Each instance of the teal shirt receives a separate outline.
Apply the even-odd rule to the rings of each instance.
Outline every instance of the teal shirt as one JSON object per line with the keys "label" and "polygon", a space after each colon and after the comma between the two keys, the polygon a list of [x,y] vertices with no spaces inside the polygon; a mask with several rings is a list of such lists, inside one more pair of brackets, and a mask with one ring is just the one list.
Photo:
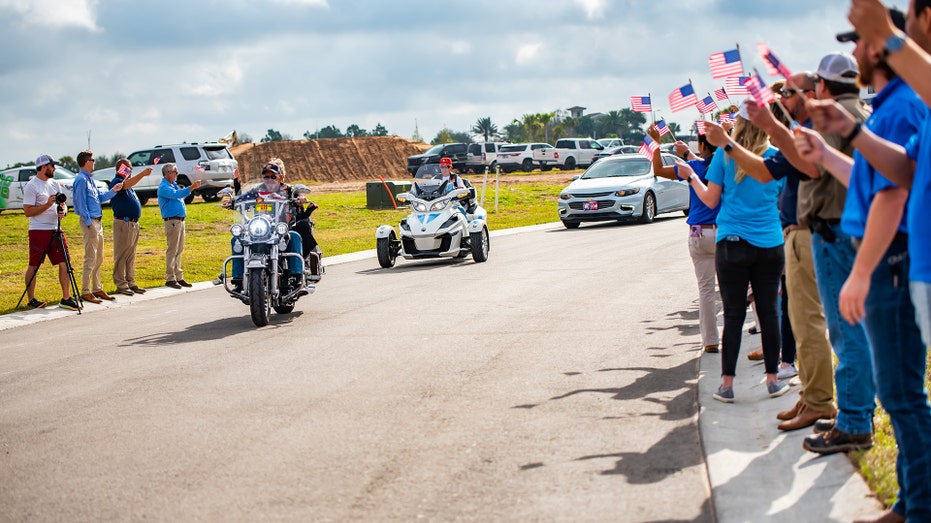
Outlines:
{"label": "teal shirt", "polygon": [[[737,164],[727,156],[722,148],[717,148],[706,174],[707,181],[722,186],[720,209],[717,218],[717,242],[723,241],[729,236],[736,236],[757,247],[764,248],[776,247],[784,243],[778,207],[778,196],[784,184],[784,179],[763,184],[746,175],[739,184],[735,178]],[[768,158],[776,154],[778,150],[771,146],[762,156]]]}

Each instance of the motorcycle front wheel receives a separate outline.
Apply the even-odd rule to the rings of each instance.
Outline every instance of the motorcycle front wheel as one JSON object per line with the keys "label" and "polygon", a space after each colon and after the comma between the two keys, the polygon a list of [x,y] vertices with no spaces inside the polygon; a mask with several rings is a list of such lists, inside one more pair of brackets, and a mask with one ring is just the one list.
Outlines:
{"label": "motorcycle front wheel", "polygon": [[260,268],[252,268],[249,273],[249,285],[250,307],[251,316],[253,321],[256,326],[262,327],[268,325],[270,314],[270,286],[264,269]]}

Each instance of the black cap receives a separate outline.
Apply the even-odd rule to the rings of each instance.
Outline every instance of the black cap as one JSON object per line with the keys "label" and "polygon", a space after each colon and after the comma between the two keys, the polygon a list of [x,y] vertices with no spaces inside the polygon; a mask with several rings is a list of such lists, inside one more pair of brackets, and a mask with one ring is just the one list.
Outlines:
{"label": "black cap", "polygon": [[[900,10],[896,8],[889,8],[888,11],[890,17],[895,27],[901,31],[905,32],[905,14]],[[838,42],[856,42],[859,38],[857,31],[849,31],[847,32],[839,33],[835,36]]]}

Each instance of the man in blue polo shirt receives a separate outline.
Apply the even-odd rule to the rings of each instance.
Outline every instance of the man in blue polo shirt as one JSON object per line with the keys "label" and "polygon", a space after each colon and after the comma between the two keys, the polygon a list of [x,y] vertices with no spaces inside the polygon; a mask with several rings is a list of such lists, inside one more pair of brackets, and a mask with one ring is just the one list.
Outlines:
{"label": "man in blue polo shirt", "polygon": [[119,183],[113,186],[110,191],[102,194],[98,190],[90,173],[93,169],[95,161],[92,151],[86,150],[78,154],[77,159],[80,170],[73,184],[73,202],[75,212],[79,215],[84,244],[84,261],[83,265],[81,298],[92,303],[99,303],[103,300],[113,300],[114,298],[103,291],[100,272],[103,261],[104,237],[101,221],[102,215],[101,203],[110,200],[123,186]]}
{"label": "man in blue polo shirt", "polygon": [[162,171],[163,178],[157,190],[159,209],[164,222],[164,227],[167,241],[166,260],[166,286],[177,289],[184,287],[189,287],[193,285],[184,280],[180,263],[181,253],[184,249],[185,235],[185,223],[186,211],[184,199],[190,195],[192,190],[197,189],[202,182],[198,179],[189,187],[182,188],[177,184],[178,172],[177,164],[169,163],[163,166]]}
{"label": "man in blue polo shirt", "polygon": [[128,159],[122,157],[115,165],[116,173],[114,179],[109,183],[112,188],[122,182],[122,189],[118,191],[111,201],[111,206],[114,218],[113,229],[114,262],[113,279],[119,293],[130,296],[147,292],[138,286],[135,279],[135,257],[139,234],[139,220],[141,216],[141,203],[132,187],[144,177],[152,173],[152,168],[147,168],[132,177],[132,166]]}
{"label": "man in blue polo shirt", "polygon": [[[837,106],[828,104],[812,104],[812,115],[817,126],[839,131],[858,148],[852,165],[809,133],[796,137],[797,149],[824,165],[842,181],[849,177],[849,188],[842,226],[855,240],[858,250],[854,266],[841,294],[841,312],[849,323],[863,322],[870,338],[874,364],[874,378],[880,401],[890,416],[899,450],[897,466],[898,500],[882,521],[931,521],[931,462],[926,455],[931,443],[931,410],[924,385],[927,350],[918,326],[910,290],[909,277],[915,274],[914,266],[927,259],[927,249],[921,262],[913,249],[912,236],[920,233],[911,228],[920,202],[927,199],[927,189],[918,189],[920,175],[917,168],[907,168],[905,160],[916,157],[912,149],[919,140],[928,141],[928,110],[924,103],[906,83],[898,78],[881,51],[852,32],[838,35],[840,41],[858,41],[855,53],[861,68],[862,82],[871,83],[878,92],[873,102],[875,113],[861,126]],[[911,199],[906,188],[895,180],[911,181],[900,172],[915,173]],[[900,31],[906,26],[904,14],[896,10],[888,10]],[[903,212],[907,200],[909,209]]]}

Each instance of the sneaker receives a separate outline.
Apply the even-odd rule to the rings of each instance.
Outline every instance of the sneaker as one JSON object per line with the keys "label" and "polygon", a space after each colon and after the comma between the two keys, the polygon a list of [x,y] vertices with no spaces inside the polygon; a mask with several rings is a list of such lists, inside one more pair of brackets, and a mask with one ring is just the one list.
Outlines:
{"label": "sneaker", "polygon": [[72,298],[68,298],[66,299],[62,299],[59,304],[59,307],[65,309],[76,311],[78,311],[80,308],[79,304]]}
{"label": "sneaker", "polygon": [[780,396],[784,394],[789,390],[790,386],[786,383],[777,381],[773,382],[767,382],[767,389],[770,397],[774,398]]}
{"label": "sneaker", "polygon": [[798,371],[795,363],[786,365],[786,364],[781,365],[777,373],[777,379],[782,380],[794,377],[798,375]]}
{"label": "sneaker", "polygon": [[41,308],[45,307],[47,303],[34,298],[29,300],[27,304],[28,307],[34,309]]}
{"label": "sneaker", "polygon": [[734,394],[732,386],[725,388],[722,384],[717,391],[713,394],[713,398],[719,401],[726,403],[734,403]]}
{"label": "sneaker", "polygon": [[803,442],[803,449],[820,454],[830,454],[852,450],[866,450],[872,448],[872,433],[858,434],[850,434],[833,428],[830,430],[820,434],[806,437]]}

